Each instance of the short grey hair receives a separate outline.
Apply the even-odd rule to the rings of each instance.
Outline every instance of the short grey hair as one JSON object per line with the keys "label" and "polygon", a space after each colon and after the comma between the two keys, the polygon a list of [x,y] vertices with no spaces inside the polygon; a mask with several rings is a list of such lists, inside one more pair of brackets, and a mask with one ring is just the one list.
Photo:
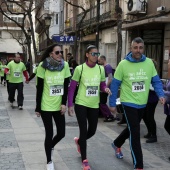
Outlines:
{"label": "short grey hair", "polygon": [[137,44],[142,43],[144,44],[144,42],[142,38],[141,37],[137,37],[132,40],[132,45],[135,41]]}

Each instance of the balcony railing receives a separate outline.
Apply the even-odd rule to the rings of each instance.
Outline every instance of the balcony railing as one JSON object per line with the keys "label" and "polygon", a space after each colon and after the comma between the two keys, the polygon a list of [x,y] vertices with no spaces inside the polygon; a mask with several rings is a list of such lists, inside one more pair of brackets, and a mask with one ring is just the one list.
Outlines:
{"label": "balcony railing", "polygon": [[[110,3],[106,2],[100,4],[100,13],[99,22],[101,23],[107,21],[116,20],[114,8],[114,2],[112,1],[108,2]],[[92,25],[97,24],[97,6],[93,6],[95,7],[92,7],[85,12],[87,12],[85,18],[84,18],[82,23],[81,24],[81,28],[83,28],[87,26]],[[76,30],[75,29],[75,23],[76,23],[76,28],[80,27],[79,26],[78,24],[79,24],[84,14],[84,12],[83,12],[77,15],[77,17],[76,22],[75,20],[75,18],[70,18],[70,24],[65,27],[65,31],[67,32]]]}

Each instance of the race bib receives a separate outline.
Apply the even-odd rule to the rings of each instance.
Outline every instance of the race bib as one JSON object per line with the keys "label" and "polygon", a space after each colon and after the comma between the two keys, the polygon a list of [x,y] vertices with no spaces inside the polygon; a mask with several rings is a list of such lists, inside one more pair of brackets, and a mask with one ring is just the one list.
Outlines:
{"label": "race bib", "polygon": [[20,72],[14,72],[14,77],[20,77]]}
{"label": "race bib", "polygon": [[145,85],[144,81],[140,81],[142,82],[132,82],[132,92],[144,92],[145,90]]}
{"label": "race bib", "polygon": [[63,95],[63,85],[54,85],[50,86],[50,96],[58,96]]}
{"label": "race bib", "polygon": [[87,86],[86,91],[86,96],[98,96],[98,86]]}

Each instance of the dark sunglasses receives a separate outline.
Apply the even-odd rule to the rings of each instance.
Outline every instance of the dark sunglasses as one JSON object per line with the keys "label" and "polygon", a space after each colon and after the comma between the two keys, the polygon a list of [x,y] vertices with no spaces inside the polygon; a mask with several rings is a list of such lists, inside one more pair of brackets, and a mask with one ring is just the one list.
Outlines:
{"label": "dark sunglasses", "polygon": [[88,53],[91,54],[92,56],[96,56],[99,57],[100,55],[100,53],[96,52],[90,52],[92,53]]}
{"label": "dark sunglasses", "polygon": [[63,56],[63,51],[55,51],[55,53],[57,56],[60,52]]}

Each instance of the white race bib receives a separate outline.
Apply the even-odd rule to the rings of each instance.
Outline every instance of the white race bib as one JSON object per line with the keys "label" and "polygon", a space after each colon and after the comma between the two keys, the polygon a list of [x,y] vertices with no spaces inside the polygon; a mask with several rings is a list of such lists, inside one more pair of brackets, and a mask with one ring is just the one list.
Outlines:
{"label": "white race bib", "polygon": [[98,96],[98,86],[87,86],[86,91],[86,96],[89,96],[87,97],[92,96]]}
{"label": "white race bib", "polygon": [[20,72],[14,72],[14,77],[20,77]]}
{"label": "white race bib", "polygon": [[144,92],[145,90],[145,85],[144,81],[140,81],[142,82],[132,82],[132,92]]}
{"label": "white race bib", "polygon": [[63,87],[63,85],[53,85],[51,86],[50,87],[50,96],[58,96],[63,95],[63,90],[64,92]]}

